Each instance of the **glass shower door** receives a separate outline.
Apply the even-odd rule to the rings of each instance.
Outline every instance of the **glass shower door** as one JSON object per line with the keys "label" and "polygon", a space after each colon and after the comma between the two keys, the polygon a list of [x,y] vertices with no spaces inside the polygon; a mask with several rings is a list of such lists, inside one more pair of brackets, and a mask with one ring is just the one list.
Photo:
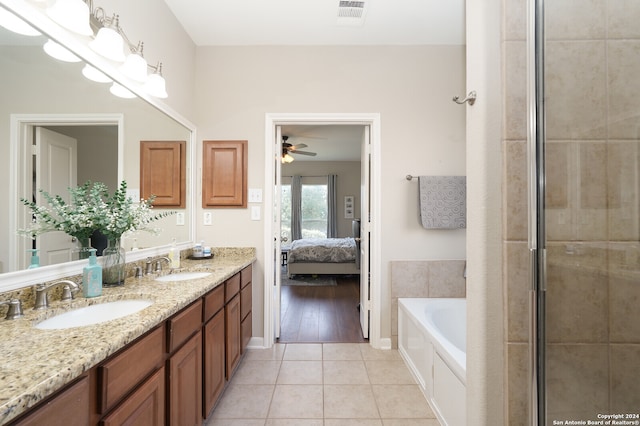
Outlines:
{"label": "glass shower door", "polygon": [[[544,331],[542,374],[544,390],[542,396],[547,412],[540,415],[547,424],[586,424],[590,421],[602,421],[606,424],[640,424],[640,26],[640,2],[616,0],[595,0],[587,3],[562,0],[536,0],[544,12],[544,158],[541,179],[536,179],[543,188],[544,200],[543,217],[546,260],[542,287],[545,291],[541,327]],[[629,423],[605,423],[613,419]]]}

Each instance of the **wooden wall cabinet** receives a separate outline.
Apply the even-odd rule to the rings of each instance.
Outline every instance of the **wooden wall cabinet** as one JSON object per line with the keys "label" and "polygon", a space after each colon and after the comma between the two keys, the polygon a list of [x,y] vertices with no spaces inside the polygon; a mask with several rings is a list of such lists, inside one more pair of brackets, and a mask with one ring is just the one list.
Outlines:
{"label": "wooden wall cabinet", "polygon": [[186,208],[186,141],[140,141],[140,196],[146,200],[152,195],[156,196],[153,205],[159,208]]}
{"label": "wooden wall cabinet", "polygon": [[247,208],[247,189],[248,145],[247,140],[241,141],[203,141],[203,208],[220,207]]}

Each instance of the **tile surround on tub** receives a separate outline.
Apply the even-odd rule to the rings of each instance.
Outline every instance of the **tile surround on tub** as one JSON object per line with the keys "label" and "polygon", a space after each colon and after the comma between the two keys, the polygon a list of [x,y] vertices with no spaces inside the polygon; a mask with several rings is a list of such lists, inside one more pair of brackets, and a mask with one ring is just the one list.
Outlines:
{"label": "tile surround on tub", "polygon": [[462,298],[466,297],[466,281],[463,276],[466,260],[397,260],[391,262],[391,332],[392,348],[397,348],[398,324],[398,298],[409,297],[423,297]]}

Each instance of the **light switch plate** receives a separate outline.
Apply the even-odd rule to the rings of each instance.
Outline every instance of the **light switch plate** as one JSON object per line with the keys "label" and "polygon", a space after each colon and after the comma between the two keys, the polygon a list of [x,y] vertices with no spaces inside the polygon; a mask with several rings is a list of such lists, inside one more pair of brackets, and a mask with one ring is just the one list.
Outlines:
{"label": "light switch plate", "polygon": [[248,202],[255,203],[261,203],[262,201],[262,189],[258,188],[250,188],[248,191]]}
{"label": "light switch plate", "polygon": [[256,221],[260,220],[261,214],[261,207],[259,206],[252,206],[251,209],[251,220]]}
{"label": "light switch plate", "polygon": [[140,190],[138,189],[127,189],[126,192],[126,197],[131,199],[134,203],[139,203],[140,201]]}
{"label": "light switch plate", "polygon": [[185,225],[185,214],[182,212],[177,212],[176,215],[176,225],[181,226]]}
{"label": "light switch plate", "polygon": [[203,219],[203,224],[208,226],[211,225],[212,225],[212,213],[210,212],[204,212]]}

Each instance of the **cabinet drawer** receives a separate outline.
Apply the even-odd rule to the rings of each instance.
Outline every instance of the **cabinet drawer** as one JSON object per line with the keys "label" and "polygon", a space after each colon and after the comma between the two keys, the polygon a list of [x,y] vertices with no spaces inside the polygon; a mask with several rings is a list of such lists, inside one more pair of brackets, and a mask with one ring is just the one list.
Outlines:
{"label": "cabinet drawer", "polygon": [[165,372],[164,367],[161,367],[141,386],[110,414],[104,418],[100,424],[104,426],[137,425],[165,425],[165,381],[164,383]]}
{"label": "cabinet drawer", "polygon": [[78,381],[57,394],[42,406],[34,410],[34,412],[21,420],[11,425],[15,426],[36,426],[47,425],[54,426],[85,425],[89,424],[90,389],[89,378],[85,375]]}
{"label": "cabinet drawer", "polygon": [[214,289],[204,296],[204,315],[203,322],[206,322],[221,309],[224,307],[225,300],[224,296],[225,290],[225,285],[220,285]]}
{"label": "cabinet drawer", "polygon": [[243,288],[252,281],[252,267],[253,266],[249,265],[242,270],[240,274],[241,276],[241,288]]}
{"label": "cabinet drawer", "polygon": [[238,273],[225,281],[225,303],[227,303],[239,292],[240,288],[240,274]]}
{"label": "cabinet drawer", "polygon": [[167,351],[170,353],[176,349],[183,343],[196,331],[201,327],[202,321],[202,299],[198,299],[198,300],[175,315],[167,321]]}
{"label": "cabinet drawer", "polygon": [[252,285],[248,285],[242,289],[240,294],[241,314],[241,318],[243,319],[251,312],[252,306]]}
{"label": "cabinet drawer", "polygon": [[156,368],[162,365],[164,358],[163,349],[164,327],[160,326],[133,344],[124,351],[99,367],[98,371],[101,387],[100,398],[100,413],[104,413],[109,409]]}

